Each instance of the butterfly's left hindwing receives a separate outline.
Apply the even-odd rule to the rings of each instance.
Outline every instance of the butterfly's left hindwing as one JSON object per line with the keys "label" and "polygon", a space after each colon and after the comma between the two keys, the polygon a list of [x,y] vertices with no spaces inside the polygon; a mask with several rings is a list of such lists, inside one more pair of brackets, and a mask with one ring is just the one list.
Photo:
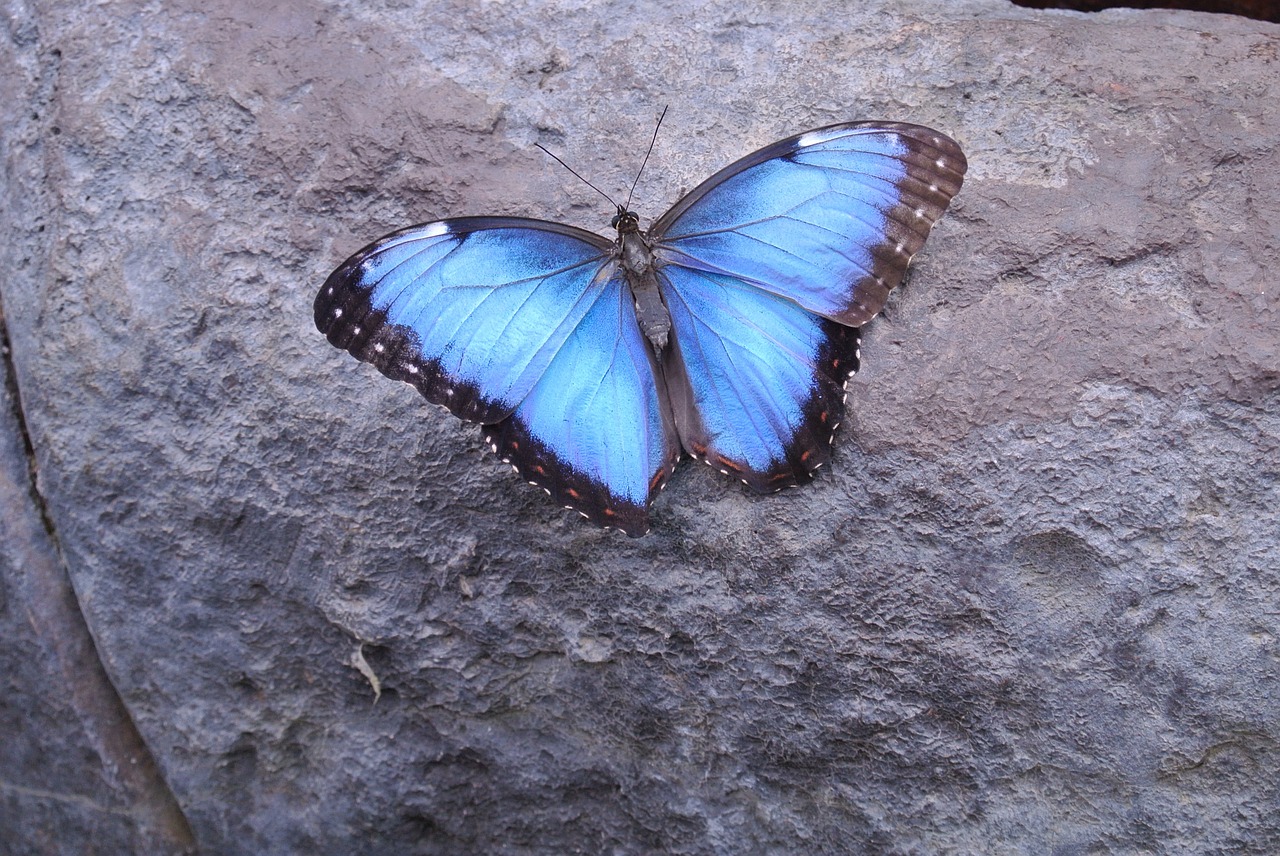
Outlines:
{"label": "butterfly's left hindwing", "polygon": [[486,439],[527,479],[596,522],[639,535],[648,530],[647,509],[680,454],[653,357],[636,324],[632,299],[604,238],[568,226],[514,218],[465,218],[428,224],[388,236],[353,256],[329,277],[315,303],[316,326],[334,343],[393,378],[412,383],[425,397],[466,419],[484,424]]}
{"label": "butterfly's left hindwing", "polygon": [[524,477],[547,491],[556,501],[579,512],[601,526],[616,527],[635,537],[649,530],[648,509],[653,498],[665,484],[679,458],[680,448],[652,350],[640,331],[632,297],[623,277],[617,274],[603,283],[589,311],[553,359],[543,377],[510,418],[486,430],[486,437],[500,456],[514,463]]}

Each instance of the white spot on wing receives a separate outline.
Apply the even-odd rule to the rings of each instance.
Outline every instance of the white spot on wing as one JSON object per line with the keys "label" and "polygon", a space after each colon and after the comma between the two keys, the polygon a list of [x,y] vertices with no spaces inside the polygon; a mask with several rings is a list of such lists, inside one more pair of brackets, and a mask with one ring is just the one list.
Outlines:
{"label": "white spot on wing", "polygon": [[341,308],[335,308],[333,312],[333,317],[336,319],[341,318],[343,311]]}
{"label": "white spot on wing", "polygon": [[806,147],[821,143],[831,138],[830,132],[826,133],[815,131],[811,131],[804,134],[797,140],[796,145],[797,149]]}

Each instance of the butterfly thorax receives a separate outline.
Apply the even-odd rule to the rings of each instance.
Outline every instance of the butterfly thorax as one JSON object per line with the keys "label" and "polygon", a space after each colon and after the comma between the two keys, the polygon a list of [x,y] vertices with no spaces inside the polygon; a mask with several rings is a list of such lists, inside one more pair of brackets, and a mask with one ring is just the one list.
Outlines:
{"label": "butterfly thorax", "polygon": [[657,267],[656,259],[648,242],[639,228],[637,214],[620,208],[612,223],[618,232],[617,255],[634,298],[638,324],[645,336],[659,355],[666,346],[669,333],[672,325],[670,316],[661,294],[656,273]]}

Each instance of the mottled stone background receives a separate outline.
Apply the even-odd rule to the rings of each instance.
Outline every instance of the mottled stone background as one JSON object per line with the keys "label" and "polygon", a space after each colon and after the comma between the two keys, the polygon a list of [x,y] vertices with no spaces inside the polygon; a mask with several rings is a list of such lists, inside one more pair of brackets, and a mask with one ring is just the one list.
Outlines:
{"label": "mottled stone background", "polygon": [[[695,3],[3,2],[0,290],[6,339],[0,414],[0,853],[206,852],[231,854],[1280,853],[1280,273],[1280,26],[1226,16],[1169,12],[1039,13],[992,0],[795,4],[726,0]],[[392,228],[439,217],[483,213],[549,217],[604,231],[611,211],[533,145],[540,141],[609,190],[629,185],[659,111],[672,106],[635,206],[649,219],[730,159],[806,127],[867,117],[922,122],[954,135],[970,157],[968,182],[882,318],[870,324],[834,464],[810,487],[762,499],[704,467],[685,463],[655,507],[655,533],[639,541],[585,526],[486,454],[478,433],[328,345],[312,326],[311,302],[326,273],[356,248]]]}

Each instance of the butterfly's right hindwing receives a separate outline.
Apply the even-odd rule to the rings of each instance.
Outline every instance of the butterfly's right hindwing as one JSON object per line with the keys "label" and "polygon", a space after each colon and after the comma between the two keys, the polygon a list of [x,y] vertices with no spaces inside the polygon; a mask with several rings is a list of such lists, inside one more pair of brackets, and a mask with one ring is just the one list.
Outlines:
{"label": "butterfly's right hindwing", "polygon": [[858,367],[859,330],[825,319],[788,300],[732,277],[670,266],[659,273],[673,322],[672,344],[664,364],[671,404],[682,445],[696,458],[739,478],[759,493],[810,481],[815,470],[829,460],[832,439],[844,413],[845,382]]}

